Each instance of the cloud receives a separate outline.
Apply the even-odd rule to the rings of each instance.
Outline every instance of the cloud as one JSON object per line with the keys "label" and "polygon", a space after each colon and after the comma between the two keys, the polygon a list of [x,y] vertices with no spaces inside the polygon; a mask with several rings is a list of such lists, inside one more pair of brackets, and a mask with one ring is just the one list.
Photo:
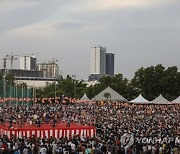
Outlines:
{"label": "cloud", "polygon": [[[60,9],[60,10],[68,3],[64,1],[66,0],[53,0],[53,2],[48,0],[4,0],[0,1],[0,22],[1,20],[0,32],[7,31],[13,29],[22,27],[38,23],[43,22],[46,20],[47,20],[56,13],[56,11]],[[63,16],[62,15],[62,12],[61,14],[59,17]]]}
{"label": "cloud", "polygon": [[54,27],[62,30],[73,30],[78,29],[82,29],[87,25],[85,23],[80,21],[67,20],[63,20],[61,21],[56,21],[58,22],[54,23]]}
{"label": "cloud", "polygon": [[137,7],[141,8],[146,7],[146,8],[154,5],[155,6],[163,4],[174,3],[172,2],[177,0],[168,1],[170,0],[139,0],[90,0],[84,5],[80,5],[74,8],[75,10],[80,11],[106,11],[114,9],[123,8],[133,7]]}
{"label": "cloud", "polygon": [[56,29],[52,27],[50,23],[37,23],[35,24],[34,24],[18,28],[13,29],[8,31],[4,33],[4,35],[13,36],[15,36],[23,38],[23,37],[30,38],[43,38],[47,37],[47,38],[56,34]]}
{"label": "cloud", "polygon": [[32,1],[18,0],[12,0],[14,1],[10,0],[1,0],[0,3],[0,9],[1,13],[3,11],[11,11],[24,8],[29,8],[34,6],[38,4],[37,1]]}
{"label": "cloud", "polygon": [[[0,0],[0,8],[3,8],[0,12],[0,19],[1,23],[0,30],[0,37],[1,55],[6,55],[8,51],[16,53],[19,52],[38,52],[40,58],[48,59],[51,57],[55,57],[61,61],[60,69],[62,69],[65,74],[76,74],[81,77],[86,78],[90,72],[90,47],[93,45],[99,45],[106,46],[109,52],[115,52],[116,64],[115,69],[117,73],[123,73],[127,77],[132,75],[133,71],[142,66],[154,65],[157,63],[161,62],[161,56],[167,56],[162,63],[179,65],[179,52],[180,48],[179,43],[180,22],[179,18],[180,10],[179,0],[51,0]],[[157,58],[153,58],[155,54]]]}

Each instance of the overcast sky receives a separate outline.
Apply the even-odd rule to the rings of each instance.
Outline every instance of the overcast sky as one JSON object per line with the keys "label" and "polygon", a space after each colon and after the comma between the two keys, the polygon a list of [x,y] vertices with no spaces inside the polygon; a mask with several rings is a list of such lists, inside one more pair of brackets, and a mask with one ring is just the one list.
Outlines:
{"label": "overcast sky", "polygon": [[54,58],[59,60],[60,69],[64,76],[67,74],[76,74],[77,78],[82,79],[86,79],[90,73],[90,48],[95,45],[99,45],[107,47],[107,51],[115,54],[115,73],[121,73],[130,80],[134,75],[135,71],[141,67],[155,66],[157,64],[162,64],[166,67],[171,66],[180,66],[180,0],[0,0],[0,45],[1,69],[3,66],[3,59],[5,55],[14,52],[14,54],[19,54],[28,53],[26,54],[36,53],[39,60],[46,61]]}

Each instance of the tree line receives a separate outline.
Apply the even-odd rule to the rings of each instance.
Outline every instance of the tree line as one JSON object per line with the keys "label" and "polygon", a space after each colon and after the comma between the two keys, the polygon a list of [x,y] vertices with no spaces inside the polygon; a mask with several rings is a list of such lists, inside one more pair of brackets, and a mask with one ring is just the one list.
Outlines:
{"label": "tree line", "polygon": [[[61,96],[62,95],[66,96],[71,97],[81,98],[85,92],[89,98],[92,98],[107,87],[109,86],[127,99],[131,100],[135,98],[140,94],[142,94],[146,99],[151,100],[152,100],[157,97],[161,94],[170,101],[176,98],[180,95],[180,72],[178,72],[178,68],[176,66],[172,66],[167,68],[160,64],[159,64],[155,66],[151,66],[146,68],[142,67],[136,71],[134,76],[131,81],[126,78],[122,76],[124,75],[122,74],[117,74],[113,76],[104,76],[100,78],[99,83],[98,83],[93,86],[86,87],[88,86],[82,81],[75,80],[70,76],[69,75],[65,78],[61,77],[58,81],[57,79],[56,88],[56,94]],[[41,97],[53,97],[55,92],[54,91],[55,83],[54,83],[47,86],[43,89],[39,89],[38,92],[38,96]]]}
{"label": "tree line", "polygon": [[[92,85],[87,88],[87,84],[82,81],[77,80],[73,79],[70,75],[64,78],[62,76],[58,79],[56,83],[49,84],[44,88],[35,90],[37,97],[48,97],[63,96],[81,98],[85,92],[89,98],[92,98],[107,87],[109,86],[127,99],[131,100],[135,98],[141,93],[147,100],[152,100],[161,94],[170,101],[176,98],[180,95],[180,72],[178,72],[178,68],[175,66],[173,66],[166,68],[161,64],[155,66],[146,67],[146,68],[142,67],[136,71],[132,80],[129,80],[122,75],[124,74],[117,74],[113,76],[104,76],[100,79],[98,83],[93,86]],[[9,75],[6,80],[11,83],[13,79],[12,75]],[[2,74],[0,74],[0,78],[2,81]]]}

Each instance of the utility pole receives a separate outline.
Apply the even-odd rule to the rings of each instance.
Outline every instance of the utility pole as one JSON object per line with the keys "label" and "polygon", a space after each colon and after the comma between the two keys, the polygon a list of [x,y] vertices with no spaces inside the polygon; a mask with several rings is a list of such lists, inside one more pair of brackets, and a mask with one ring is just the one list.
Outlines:
{"label": "utility pole", "polygon": [[51,69],[52,67],[51,73],[52,71],[52,77],[54,77],[55,81],[55,88],[54,86],[55,90],[54,88],[55,95],[54,96],[55,98],[54,99],[56,103],[56,94],[57,96],[56,91],[57,93],[56,86],[56,81],[58,74],[57,73],[57,69],[58,63],[57,65],[58,60],[53,58],[52,62],[52,66]]}
{"label": "utility pole", "polygon": [[6,59],[7,61],[6,57],[7,59],[7,55],[3,60],[4,60],[4,64],[2,65],[4,65],[4,69],[3,82],[3,95],[5,99],[6,96]]}
{"label": "utility pole", "polygon": [[74,81],[74,99],[76,96],[76,75],[72,75],[72,77]]}
{"label": "utility pole", "polygon": [[17,108],[18,99],[17,101],[18,97],[18,87],[17,86],[19,85],[15,84],[16,88],[15,86],[16,90],[15,89],[16,94],[15,92],[16,100],[16,106]]}
{"label": "utility pole", "polygon": [[54,99],[56,103],[56,77],[55,79],[55,99]]}

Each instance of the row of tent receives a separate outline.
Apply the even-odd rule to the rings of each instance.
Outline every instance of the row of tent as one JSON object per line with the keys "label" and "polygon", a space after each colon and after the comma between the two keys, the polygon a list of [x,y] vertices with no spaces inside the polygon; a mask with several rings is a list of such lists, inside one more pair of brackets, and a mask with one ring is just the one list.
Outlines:
{"label": "row of tent", "polygon": [[[180,96],[176,99],[172,101],[171,102],[164,98],[161,94],[155,99],[151,101],[149,101],[142,96],[141,94],[136,98],[130,101],[129,101],[126,99],[121,95],[111,88],[109,87],[108,87],[105,89],[93,98],[92,97],[91,101],[107,101],[107,100],[123,102],[127,102],[135,104],[180,104]],[[90,100],[87,96],[85,93],[81,99],[82,101],[86,100],[86,101]],[[105,97],[106,92],[107,93],[109,94],[109,98]]]}

